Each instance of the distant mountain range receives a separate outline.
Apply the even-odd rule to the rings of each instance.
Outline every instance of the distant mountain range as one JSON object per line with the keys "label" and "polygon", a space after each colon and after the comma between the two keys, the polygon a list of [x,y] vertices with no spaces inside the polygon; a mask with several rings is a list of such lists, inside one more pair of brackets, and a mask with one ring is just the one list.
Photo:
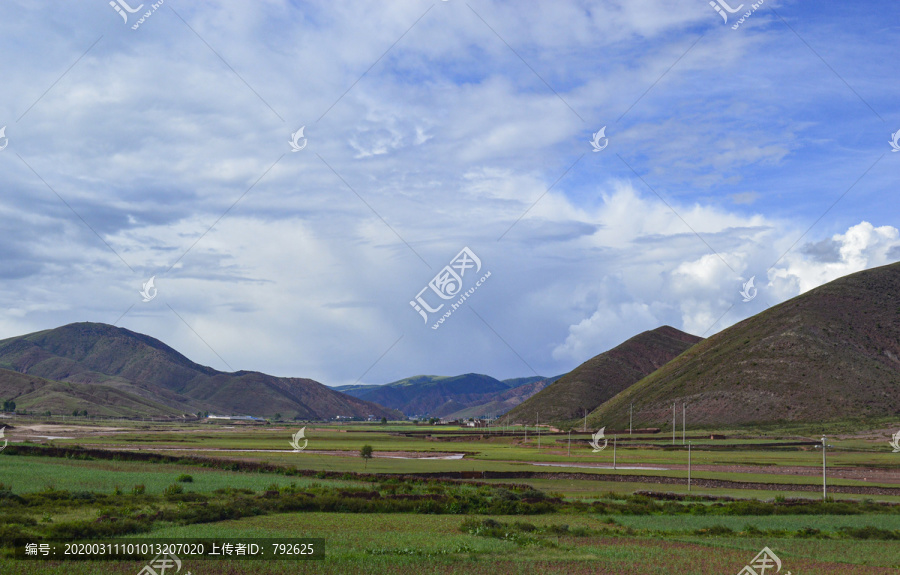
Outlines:
{"label": "distant mountain range", "polygon": [[159,340],[121,328],[95,323],[78,323],[0,341],[0,399],[15,399],[18,409],[43,412],[70,413],[77,408],[95,414],[120,415],[168,415],[206,411],[228,415],[239,414],[271,416],[279,412],[284,418],[329,419],[339,416],[399,418],[401,414],[393,410],[343,394],[310,379],[276,377],[256,372],[243,371],[227,373],[194,363]]}
{"label": "distant mountain range", "polygon": [[447,418],[498,416],[535,394],[558,378],[533,377],[498,380],[487,375],[470,373],[456,376],[442,376],[420,375],[381,385],[371,385],[341,386],[334,389],[361,399],[396,409],[410,416],[414,415]]}
{"label": "distant mountain range", "polygon": [[900,263],[859,272],[830,282],[736,324],[695,345],[674,360],[600,406],[588,416],[589,426],[627,427],[629,404],[634,403],[634,425],[671,427],[672,406],[675,402],[680,425],[682,401],[686,404],[688,424],[713,426],[789,422],[823,422],[852,419],[900,417]]}
{"label": "distant mountain range", "polygon": [[637,335],[614,348],[593,357],[507,413],[510,422],[533,424],[537,421],[552,422],[575,419],[585,416],[603,403],[655,371],[702,339],[668,326],[664,326]]}
{"label": "distant mountain range", "polygon": [[634,406],[634,426],[671,428],[672,403],[686,403],[689,425],[712,427],[762,423],[811,422],[900,416],[900,263],[851,274],[815,289],[732,326],[705,340],[667,326],[644,332],[591,359],[564,376],[498,380],[487,375],[417,376],[383,385],[356,385],[331,388],[309,379],[276,377],[256,372],[225,373],[195,363],[154,338],[104,324],[80,323],[0,341],[0,400],[13,399],[21,410],[62,413],[87,410],[91,414],[130,416],[191,414],[200,411],[266,416],[280,413],[287,418],[330,419],[337,416],[401,418],[403,414],[448,418],[460,418],[507,415],[512,423],[574,423],[587,413],[590,427],[627,427],[630,405]]}

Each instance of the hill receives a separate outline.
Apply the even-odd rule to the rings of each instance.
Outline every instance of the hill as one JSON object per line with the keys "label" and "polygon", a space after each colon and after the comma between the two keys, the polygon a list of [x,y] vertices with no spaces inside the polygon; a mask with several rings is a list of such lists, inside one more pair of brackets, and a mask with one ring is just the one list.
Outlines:
{"label": "hill", "polygon": [[448,419],[489,418],[501,416],[551,384],[559,377],[547,379],[529,378],[520,378],[524,380],[536,379],[536,381],[529,381],[522,383],[511,389],[497,394],[491,394],[490,400],[483,403],[478,403],[443,416]]}
{"label": "hill", "polygon": [[42,413],[48,411],[54,414],[69,414],[76,410],[80,412],[86,411],[91,415],[98,415],[114,417],[141,417],[149,413],[179,417],[185,412],[171,407],[119,389],[113,386],[85,384],[53,381],[0,368],[0,396],[4,399],[14,399],[17,410],[23,410]]}
{"label": "hill", "polygon": [[[399,414],[389,409],[342,394],[310,379],[276,377],[256,372],[225,373],[195,363],[160,341],[148,336],[108,325],[92,323],[78,323],[0,341],[0,368],[49,380],[118,390],[147,400],[147,415],[160,413],[154,404],[161,404],[179,412],[203,410],[212,412],[271,416],[277,412],[284,416],[308,419],[330,419],[339,415],[361,417],[369,416],[396,418]],[[45,411],[47,402],[35,400],[35,410]],[[0,384],[0,398],[12,391]]]}
{"label": "hill", "polygon": [[702,339],[668,326],[664,326],[637,335],[612,349],[593,357],[509,412],[508,416],[511,422],[532,424],[539,419],[544,422],[571,420],[583,417],[601,404],[656,370]]}
{"label": "hill", "polygon": [[845,419],[892,417],[900,416],[900,264],[892,264],[839,278],[730,327],[704,341],[600,407],[588,417],[593,426],[620,426],[627,423],[629,403],[634,402],[634,425],[660,427],[671,421],[672,402],[686,402],[689,425],[717,426],[785,422],[823,422]]}
{"label": "hill", "polygon": [[[446,417],[469,408],[480,408],[475,411],[483,411],[482,415],[498,415],[510,408],[503,408],[504,402],[514,405],[524,399],[517,399],[531,394],[542,388],[541,382],[548,382],[547,378],[536,377],[518,378],[501,381],[487,375],[470,373],[456,376],[419,375],[383,385],[343,386],[336,389],[358,398],[399,410],[408,415],[426,415],[436,417]],[[478,407],[496,403],[497,412],[491,408]]]}

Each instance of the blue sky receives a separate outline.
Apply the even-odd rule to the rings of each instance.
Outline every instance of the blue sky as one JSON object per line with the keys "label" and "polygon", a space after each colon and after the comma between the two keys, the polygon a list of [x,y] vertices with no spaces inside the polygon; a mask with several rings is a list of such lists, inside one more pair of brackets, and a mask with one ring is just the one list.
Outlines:
{"label": "blue sky", "polygon": [[[900,126],[896,95],[900,9],[895,2],[843,3],[763,2],[755,12],[749,1],[725,23],[707,1],[535,2],[188,2],[169,0],[122,17],[105,1],[52,3],[9,1],[0,4],[0,127],[6,126],[0,159],[0,339],[81,320],[111,323],[160,338],[197,362],[223,370],[242,369],[315,379],[327,384],[381,383],[416,374],[488,373],[496,377],[556,375],[646,329],[666,324],[706,336],[839,276],[900,260],[900,218],[896,190],[900,161],[888,142]],[[466,246],[481,264],[459,278],[467,300],[445,299],[427,286]],[[591,135],[606,126],[603,151],[593,152]],[[420,316],[411,304],[418,294],[435,312]],[[304,149],[293,153],[289,140],[302,125]],[[757,296],[745,303],[740,292],[752,276]],[[150,302],[138,292],[153,277]],[[443,284],[447,297],[461,286]],[[455,301],[460,307],[437,323]]]}

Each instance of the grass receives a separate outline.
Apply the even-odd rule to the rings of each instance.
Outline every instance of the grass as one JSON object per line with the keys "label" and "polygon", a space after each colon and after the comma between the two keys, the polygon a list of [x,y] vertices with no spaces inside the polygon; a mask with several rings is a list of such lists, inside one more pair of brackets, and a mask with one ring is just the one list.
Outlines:
{"label": "grass", "polygon": [[[292,473],[295,468],[339,473],[315,477],[223,469],[182,461],[169,463],[15,455],[14,448],[0,455],[0,481],[27,504],[15,505],[0,496],[0,530],[9,524],[35,536],[53,531],[127,529],[129,520],[150,531],[134,531],[127,537],[325,537],[327,560],[316,562],[252,562],[204,561],[189,566],[196,573],[424,573],[531,573],[599,574],[737,573],[764,545],[774,549],[793,573],[891,573],[900,567],[900,543],[888,537],[900,536],[900,508],[872,506],[867,503],[820,505],[817,492],[791,491],[794,484],[818,484],[819,477],[769,473],[695,472],[693,477],[781,483],[779,491],[695,487],[691,495],[727,496],[773,502],[755,505],[701,500],[674,501],[632,496],[636,490],[687,494],[683,470],[654,471],[598,470],[593,472],[635,477],[634,481],[597,481],[571,475],[592,470],[534,467],[527,462],[611,461],[611,453],[592,454],[578,447],[568,459],[564,444],[538,450],[535,443],[508,436],[439,441],[397,434],[426,426],[345,426],[345,430],[309,424],[309,450],[347,450],[347,457],[291,452],[287,443],[295,428],[220,428],[115,422],[127,432],[52,441],[56,444],[137,448],[186,457],[190,455],[276,464]],[[759,437],[741,437],[739,451],[693,451],[693,463],[817,467],[822,462],[817,451],[767,449]],[[142,564],[78,562],[50,564],[0,559],[0,573],[22,575],[53,573],[137,573]],[[646,447],[618,448],[618,464],[672,465],[687,455],[658,436],[641,438]],[[497,479],[473,482],[408,480],[370,475],[471,471],[540,472],[540,477]],[[855,439],[830,459],[830,465],[891,467],[900,464],[890,453],[872,453],[875,444]],[[376,451],[469,452],[464,460],[409,460],[376,458],[368,461],[368,476],[341,475],[365,469],[357,450],[366,442]],[[526,484],[550,502],[532,509],[518,503],[536,494],[504,484]],[[841,495],[840,500],[900,501],[900,496]],[[391,495],[439,496],[440,502],[388,500]],[[809,503],[794,507],[776,506],[778,496],[807,498]],[[637,478],[654,475],[677,478],[676,484],[660,485]],[[378,491],[380,504],[342,492]],[[208,452],[210,448],[286,450],[279,452]],[[300,504],[299,491],[314,493],[316,505]],[[873,485],[870,481],[830,480],[830,484]],[[131,493],[137,485],[144,485],[143,493]],[[165,451],[178,446],[188,451]]]}
{"label": "grass", "polygon": [[[629,537],[561,535],[548,536],[548,545],[521,545],[514,541],[475,535],[459,530],[464,520],[458,516],[312,513],[271,515],[196,526],[173,527],[153,533],[156,537],[325,537],[327,560],[315,563],[275,562],[196,562],[188,566],[193,572],[209,574],[228,573],[408,573],[412,568],[417,573],[543,573],[608,574],[669,573],[716,574],[737,572],[765,545],[773,549],[784,562],[785,569],[796,573],[853,574],[888,574],[898,563],[897,546],[890,547],[873,542],[775,539],[731,539],[689,538],[670,540],[654,537]],[[141,564],[98,564],[70,563],[65,566],[69,574],[136,573]],[[47,573],[42,563],[0,562],[0,570],[13,575],[34,575]],[[596,527],[602,524],[597,518],[566,518],[570,531],[579,526]],[[526,519],[540,529],[560,524],[559,517],[541,516]],[[497,523],[510,524],[523,519],[516,516],[490,516]]]}
{"label": "grass", "polygon": [[[178,481],[179,476],[191,474],[193,482],[183,484],[187,491],[210,492],[225,488],[244,488],[259,492],[274,483],[283,486],[295,483],[303,487],[324,480],[299,477],[286,477],[261,473],[245,473],[199,468],[190,465],[160,464],[126,461],[89,461],[43,457],[1,457],[0,462],[0,478],[17,493],[31,493],[51,489],[77,491],[89,491],[112,494],[117,486],[126,491],[130,491],[134,485],[144,485],[147,494],[161,494],[166,487]],[[366,484],[356,481],[330,480],[326,484],[345,487],[359,487]]]}

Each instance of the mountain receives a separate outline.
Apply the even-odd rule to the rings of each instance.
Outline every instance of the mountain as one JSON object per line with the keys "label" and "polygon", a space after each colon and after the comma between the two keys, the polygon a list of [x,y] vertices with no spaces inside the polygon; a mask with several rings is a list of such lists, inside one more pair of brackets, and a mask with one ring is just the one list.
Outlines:
{"label": "mountain", "polygon": [[[269,416],[278,412],[284,416],[308,419],[329,419],[339,415],[361,417],[371,416],[395,418],[401,415],[392,410],[339,393],[324,385],[309,379],[275,377],[261,373],[244,371],[226,373],[194,363],[173,349],[152,337],[104,324],[78,323],[0,341],[0,368],[49,380],[113,389],[148,400],[147,410],[159,412],[151,404],[158,403],[182,413],[203,410],[215,413]],[[0,383],[0,397],[8,396],[13,388]],[[37,401],[35,410],[45,411],[44,402]]]}
{"label": "mountain", "polygon": [[[491,395],[490,400],[483,403],[477,403],[443,416],[449,419],[488,418],[501,416],[551,384],[559,377],[547,379],[535,378],[519,378],[519,384],[515,387],[504,392]],[[512,380],[503,380],[507,382]]]}
{"label": "mountain", "polygon": [[497,402],[497,412],[488,408],[482,415],[498,415],[506,411],[502,406],[506,401],[511,406],[517,403],[516,399],[529,391],[533,394],[550,380],[540,377],[518,378],[501,381],[487,375],[470,373],[456,376],[419,375],[382,385],[341,386],[334,389],[361,399],[399,410],[408,415],[427,415],[435,417],[445,417],[460,411]]}
{"label": "mountain", "polygon": [[614,348],[598,355],[585,362],[508,413],[511,422],[526,423],[559,421],[577,419],[592,411],[604,402],[661,367],[702,339],[668,326],[664,326],[637,335]]}
{"label": "mountain", "polygon": [[803,294],[734,325],[701,342],[671,362],[606,403],[588,417],[595,426],[609,425],[619,427],[627,424],[629,403],[634,402],[634,425],[660,427],[671,421],[672,402],[687,404],[687,421],[691,425],[717,426],[788,422],[824,422],[838,420],[900,416],[900,262],[845,276]]}
{"label": "mountain", "polygon": [[181,416],[183,412],[168,406],[122,390],[112,386],[53,381],[0,368],[0,399],[14,399],[17,410],[40,412],[49,411],[54,414],[69,414],[75,411],[88,411],[90,415],[99,415],[115,417],[140,417],[149,413],[176,417]]}

